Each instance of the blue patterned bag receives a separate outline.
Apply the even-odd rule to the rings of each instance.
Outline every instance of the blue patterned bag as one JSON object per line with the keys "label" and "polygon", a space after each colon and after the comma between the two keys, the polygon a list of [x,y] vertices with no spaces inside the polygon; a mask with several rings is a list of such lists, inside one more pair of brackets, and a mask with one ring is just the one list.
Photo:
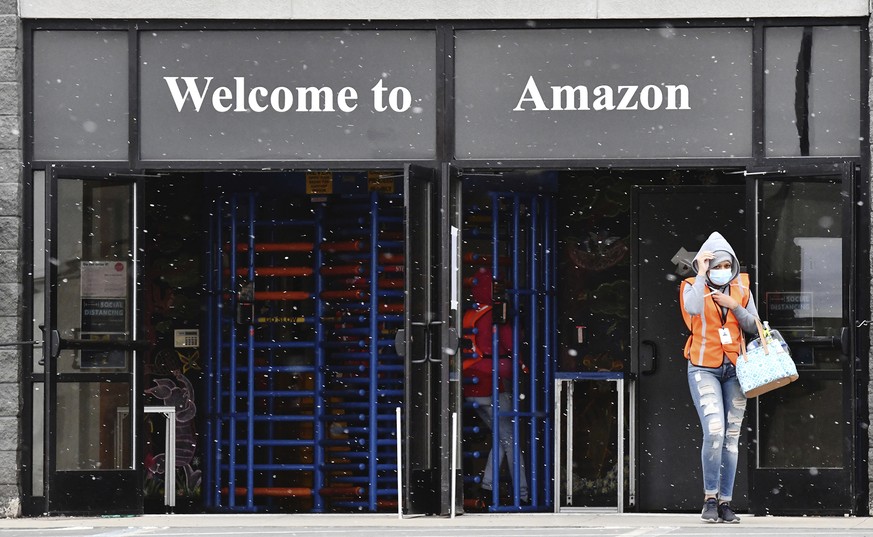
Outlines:
{"label": "blue patterned bag", "polygon": [[769,329],[766,335],[760,321],[756,320],[761,344],[747,351],[745,343],[741,342],[741,354],[738,358],[736,366],[737,378],[746,397],[753,398],[797,380],[799,376],[787,346],[779,335],[774,336]]}

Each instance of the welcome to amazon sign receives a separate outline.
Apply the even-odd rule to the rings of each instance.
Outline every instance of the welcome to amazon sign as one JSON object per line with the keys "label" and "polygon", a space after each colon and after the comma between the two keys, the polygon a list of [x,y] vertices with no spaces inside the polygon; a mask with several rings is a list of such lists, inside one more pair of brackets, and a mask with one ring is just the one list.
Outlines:
{"label": "welcome to amazon sign", "polygon": [[630,29],[532,29],[458,31],[455,35],[455,155],[461,159],[497,159],[706,158],[746,157],[752,154],[752,31],[747,28],[687,28],[655,27]]}
{"label": "welcome to amazon sign", "polygon": [[140,33],[140,106],[141,158],[145,160],[192,160],[196,161],[430,159],[436,154],[436,63],[435,34],[431,31],[205,31],[157,31]]}

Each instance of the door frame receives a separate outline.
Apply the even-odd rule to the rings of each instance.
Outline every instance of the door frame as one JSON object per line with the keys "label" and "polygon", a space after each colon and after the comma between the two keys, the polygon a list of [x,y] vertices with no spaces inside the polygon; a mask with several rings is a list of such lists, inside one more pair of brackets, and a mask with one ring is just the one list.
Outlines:
{"label": "door frame", "polygon": [[453,245],[451,229],[456,221],[448,215],[459,199],[448,179],[449,167],[433,168],[406,163],[404,167],[404,197],[406,236],[406,271],[405,320],[403,334],[398,335],[397,342],[405,357],[405,396],[403,492],[403,514],[448,514],[456,512],[460,496],[455,485],[457,476],[452,470],[457,467],[457,435],[453,433],[458,421],[451,415],[459,410],[459,389],[451,368],[460,368],[456,359],[459,333],[456,327],[459,317],[451,308],[451,294],[460,281],[453,271]]}
{"label": "door frame", "polygon": [[[699,426],[685,378],[686,360],[682,355],[685,336],[681,338],[681,347],[673,349],[662,349],[644,337],[644,304],[641,304],[640,265],[635,262],[641,258],[640,247],[644,226],[640,219],[640,207],[646,203],[641,198],[648,192],[665,194],[677,190],[699,195],[730,192],[736,195],[736,208],[742,208],[744,187],[740,180],[734,184],[720,184],[714,185],[681,183],[677,185],[659,184],[633,184],[631,188],[631,265],[630,315],[631,319],[630,353],[627,390],[629,400],[628,440],[629,466],[628,506],[632,509],[643,512],[656,512],[663,509],[676,510],[696,510],[703,491],[701,481],[698,495],[697,483],[693,497],[680,496],[686,505],[664,505],[666,497],[657,497],[658,501],[664,503],[652,505],[650,498],[658,495],[649,493],[647,498],[642,471],[646,469],[643,453],[650,450],[645,444],[644,423],[644,402],[643,382],[657,371],[659,362],[681,360],[680,371],[683,394],[682,404],[687,404],[692,418],[690,425],[694,430]],[[734,506],[744,511],[748,495],[747,476],[738,475],[734,491]],[[747,260],[751,255],[751,246],[731,241],[741,263],[750,264]],[[675,323],[684,330],[679,309],[679,284],[683,278],[695,275],[691,273],[676,279],[675,309]],[[701,438],[695,433],[692,446],[695,453],[699,454]],[[701,480],[702,472],[698,456],[693,462]],[[698,168],[688,167],[680,170],[704,173]],[[736,173],[726,169],[716,169],[726,176]],[[741,445],[749,444],[747,435],[742,434]],[[726,232],[722,229],[715,228],[706,232],[703,237],[711,231]],[[744,222],[741,216],[737,216],[737,222]],[[692,248],[700,247],[698,243],[688,246]]]}
{"label": "door frame", "polygon": [[[748,242],[750,247],[748,264],[754,287],[758,294],[757,229],[757,194],[755,179],[768,178],[779,180],[829,176],[837,179],[842,195],[842,209],[843,300],[846,354],[851,364],[843,369],[843,416],[849,423],[847,428],[850,435],[846,440],[844,456],[846,466],[839,470],[841,477],[839,484],[848,489],[845,505],[835,509],[810,510],[801,506],[793,510],[780,507],[774,510],[761,510],[753,495],[755,477],[760,485],[765,474],[779,471],[755,469],[757,456],[755,442],[749,442],[749,502],[753,512],[763,514],[859,514],[868,511],[864,503],[867,465],[863,463],[866,440],[857,427],[867,419],[864,397],[867,393],[866,379],[867,357],[857,353],[865,348],[869,321],[857,321],[868,317],[869,309],[865,301],[870,295],[861,272],[867,265],[862,256],[870,234],[865,226],[869,216],[864,212],[868,205],[857,205],[868,197],[860,188],[866,183],[859,175],[863,168],[858,162],[847,159],[839,163],[809,164],[780,163],[780,165],[733,171],[725,169],[726,174],[742,174],[746,176],[746,210]],[[757,427],[756,405],[751,402],[745,419],[749,427]],[[631,365],[631,379],[638,374],[638,366]],[[631,457],[638,441],[631,436]],[[639,418],[634,416],[630,429],[632,434]],[[635,348],[632,344],[632,356],[636,357]],[[634,387],[630,386],[628,391],[633,395]],[[632,272],[639,269],[632,266]]]}
{"label": "door frame", "polygon": [[463,240],[462,235],[462,195],[461,170],[447,163],[441,163],[440,200],[441,255],[440,270],[441,274],[440,305],[442,318],[446,321],[441,325],[444,359],[449,363],[444,369],[443,395],[448,404],[449,432],[446,442],[448,448],[444,453],[444,464],[450,488],[442,494],[444,509],[450,514],[460,514],[464,512],[464,477],[461,452],[463,388],[460,340],[462,333],[462,289],[461,266]]}
{"label": "door frame", "polygon": [[[792,472],[809,475],[811,468],[756,468],[760,454],[758,447],[759,399],[750,400],[747,416],[754,440],[749,446],[749,496],[752,513],[759,515],[854,515],[866,510],[858,502],[866,492],[859,492],[863,482],[858,480],[858,462],[856,458],[859,447],[858,422],[856,403],[859,392],[858,379],[864,377],[862,361],[856,356],[859,338],[856,307],[858,298],[857,277],[858,263],[856,241],[856,234],[862,220],[857,216],[857,173],[860,168],[855,162],[847,160],[831,166],[790,166],[775,168],[749,169],[745,170],[747,190],[747,229],[749,244],[753,244],[753,251],[749,253],[752,262],[749,269],[757,304],[764,304],[760,301],[759,252],[760,181],[764,180],[791,181],[832,178],[839,185],[842,203],[841,220],[842,281],[842,332],[836,345],[840,345],[843,358],[848,363],[839,371],[820,371],[817,376],[842,380],[842,417],[848,424],[846,429],[849,436],[843,444],[844,467],[837,469],[817,469],[817,475],[824,480],[829,478],[832,489],[848,488],[842,504],[815,509],[807,505],[796,505],[789,501],[774,506],[760,500],[763,488],[768,490],[790,478]],[[831,498],[827,490],[815,491]],[[804,377],[804,369],[799,368],[800,376]]]}
{"label": "door frame", "polygon": [[[46,167],[45,180],[45,284],[43,360],[45,364],[44,393],[44,488],[45,512],[52,514],[141,514],[143,510],[143,468],[141,458],[141,440],[137,427],[142,421],[142,391],[138,385],[142,375],[142,365],[139,353],[145,346],[135,338],[140,331],[140,311],[139,282],[140,259],[138,249],[139,217],[142,213],[141,183],[130,171],[98,166],[71,166],[51,165]],[[58,232],[61,225],[57,209],[64,200],[59,200],[58,187],[60,181],[79,181],[83,180],[104,180],[108,183],[132,185],[132,193],[130,223],[131,227],[131,266],[128,278],[131,285],[131,301],[126,310],[132,315],[130,322],[131,340],[95,344],[82,340],[61,338],[57,329],[57,261]],[[63,383],[90,382],[114,382],[129,382],[128,399],[130,403],[128,412],[131,428],[129,433],[131,464],[129,468],[106,470],[58,470],[55,455],[58,441],[57,416],[57,385]],[[130,366],[126,372],[114,373],[58,374],[56,358],[61,349],[129,351]],[[109,486],[123,492],[120,498],[105,494],[89,494],[90,489],[100,489]],[[93,505],[70,501],[73,497],[90,501],[103,498]]]}

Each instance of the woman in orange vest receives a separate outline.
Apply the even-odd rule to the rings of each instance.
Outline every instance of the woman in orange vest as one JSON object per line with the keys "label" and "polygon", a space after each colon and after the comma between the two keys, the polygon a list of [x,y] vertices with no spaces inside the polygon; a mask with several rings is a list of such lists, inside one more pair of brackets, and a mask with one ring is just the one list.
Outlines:
{"label": "woman in orange vest", "polygon": [[[475,404],[475,410],[487,427],[492,428],[494,411],[492,403],[493,369],[497,364],[498,372],[498,408],[505,413],[513,408],[511,396],[513,336],[512,329],[508,324],[494,324],[492,315],[493,303],[492,294],[493,278],[490,270],[481,267],[474,276],[472,293],[475,307],[466,311],[463,319],[464,337],[470,340],[471,353],[463,362],[463,373],[468,381],[464,383],[463,393],[466,399]],[[509,469],[513,473],[512,457],[516,440],[513,433],[513,419],[503,414],[498,421],[499,444],[497,466],[499,470],[505,455],[510,460]],[[489,453],[482,478],[483,501],[489,505],[492,497],[493,479],[493,446]],[[522,502],[527,502],[529,498],[524,459],[520,456],[519,497]],[[494,335],[495,331],[497,335],[497,360],[494,355]]]}
{"label": "woman in orange vest", "polygon": [[757,312],[749,287],[749,274],[740,273],[739,264],[733,249],[720,233],[714,232],[702,245],[691,265],[698,275],[684,280],[680,287],[680,301],[684,320],[691,333],[685,346],[684,355],[688,362],[688,383],[703,431],[702,460],[704,491],[703,521],[737,523],[739,519],[730,507],[736,473],[740,432],[747,402],[738,381],[735,366],[744,332],[755,333]]}

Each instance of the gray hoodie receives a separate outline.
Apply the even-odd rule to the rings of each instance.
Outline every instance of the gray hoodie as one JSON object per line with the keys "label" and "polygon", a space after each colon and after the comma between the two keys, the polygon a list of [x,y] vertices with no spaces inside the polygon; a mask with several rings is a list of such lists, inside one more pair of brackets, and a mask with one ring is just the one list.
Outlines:
{"label": "gray hoodie", "polygon": [[[734,281],[740,273],[740,267],[733,248],[719,232],[713,232],[697,251],[710,251],[714,253],[717,260],[726,253],[730,256],[732,269],[731,282],[727,285],[739,283]],[[709,293],[708,278],[696,278],[694,284],[690,286],[685,286],[683,298],[685,311],[691,315],[699,315],[703,313],[705,295]],[[740,305],[732,311],[743,330],[749,333],[757,333],[756,319],[758,314],[753,297],[750,292],[749,303],[744,307]],[[698,273],[698,264],[696,256],[692,263],[693,270]]]}

